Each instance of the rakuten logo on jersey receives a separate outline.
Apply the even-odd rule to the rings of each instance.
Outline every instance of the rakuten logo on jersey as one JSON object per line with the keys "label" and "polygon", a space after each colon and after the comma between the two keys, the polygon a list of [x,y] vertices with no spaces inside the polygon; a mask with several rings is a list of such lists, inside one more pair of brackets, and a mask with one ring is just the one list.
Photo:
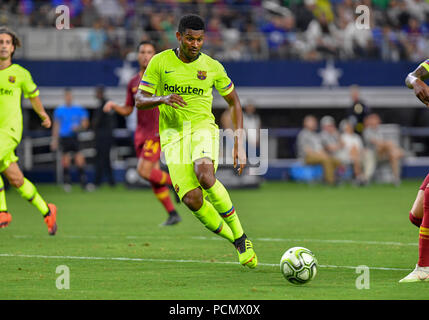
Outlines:
{"label": "rakuten logo on jersey", "polygon": [[173,85],[164,84],[164,91],[168,91],[172,93],[181,94],[185,94],[202,95],[204,94],[204,90],[200,88],[196,88],[189,86],[178,86],[177,84]]}

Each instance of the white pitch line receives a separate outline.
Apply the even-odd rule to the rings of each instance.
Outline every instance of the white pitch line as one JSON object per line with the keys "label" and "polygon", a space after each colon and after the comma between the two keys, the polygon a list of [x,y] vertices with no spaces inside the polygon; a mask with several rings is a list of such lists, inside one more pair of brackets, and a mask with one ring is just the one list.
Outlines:
{"label": "white pitch line", "polygon": [[[389,241],[382,241],[360,240],[331,239],[304,239],[282,238],[265,238],[254,238],[253,241],[274,242],[311,242],[322,243],[345,244],[359,244],[376,245],[399,246],[418,246],[418,242],[408,243]],[[106,239],[122,237],[126,239],[132,240],[145,239],[153,239],[156,237],[143,236],[114,236],[80,235],[58,235],[58,237],[68,238],[73,239]],[[204,240],[225,241],[219,237],[193,236],[188,239]],[[32,238],[38,236],[28,235],[13,235],[14,238]],[[167,240],[172,239],[176,239],[173,237],[164,236],[155,238],[158,239],[163,239]]]}
{"label": "white pitch line", "polygon": [[[327,243],[350,244],[358,244],[381,245],[386,245],[393,246],[391,245],[402,246],[418,246],[418,242],[412,243],[407,243],[387,241],[377,241],[355,240],[340,240],[318,239],[302,239],[280,238],[254,238],[253,240],[257,241],[274,242],[310,242]],[[193,239],[202,240],[223,240],[216,237],[209,237],[199,236],[197,237],[192,237]]]}
{"label": "white pitch line", "polygon": [[[11,257],[30,258],[53,259],[61,259],[84,260],[97,260],[120,261],[149,262],[155,262],[178,263],[191,263],[214,264],[233,264],[238,265],[238,262],[222,261],[214,261],[192,260],[181,260],[165,259],[143,258],[112,257],[95,257],[73,256],[59,256],[37,255],[18,254],[14,254],[2,253],[0,257]],[[367,267],[372,270],[397,271],[410,271],[411,269],[398,268],[384,267]],[[355,269],[358,267],[354,266],[348,266],[326,265],[319,265],[319,267],[324,268],[330,268]],[[259,263],[260,266],[279,267],[279,264]]]}

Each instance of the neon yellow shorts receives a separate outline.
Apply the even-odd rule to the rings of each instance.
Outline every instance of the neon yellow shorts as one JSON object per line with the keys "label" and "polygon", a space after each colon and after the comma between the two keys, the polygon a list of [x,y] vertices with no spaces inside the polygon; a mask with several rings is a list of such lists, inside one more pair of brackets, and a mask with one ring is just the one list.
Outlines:
{"label": "neon yellow shorts", "polygon": [[18,145],[18,142],[7,134],[1,131],[0,132],[0,173],[7,169],[11,163],[16,162],[18,161],[18,157],[15,154],[15,150]]}
{"label": "neon yellow shorts", "polygon": [[163,149],[171,180],[176,192],[181,199],[188,192],[201,186],[196,176],[194,169],[194,162],[199,159],[204,158],[210,158],[213,162],[215,171],[217,170],[219,153],[219,131],[217,127],[214,126],[206,129],[199,129],[192,133],[187,135],[177,142],[166,144]]}

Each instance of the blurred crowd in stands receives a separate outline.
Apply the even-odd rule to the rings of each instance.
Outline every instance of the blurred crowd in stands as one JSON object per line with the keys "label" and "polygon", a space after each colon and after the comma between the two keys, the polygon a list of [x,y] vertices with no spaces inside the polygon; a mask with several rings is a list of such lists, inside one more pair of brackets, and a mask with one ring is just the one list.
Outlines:
{"label": "blurred crowd in stands", "polygon": [[[160,50],[172,47],[177,44],[175,37],[177,20],[183,13],[196,12],[205,18],[207,29],[204,51],[221,60],[240,60],[297,59],[312,61],[330,58],[345,60],[356,59],[381,59],[385,61],[409,60],[417,62],[424,59],[429,48],[428,26],[429,0],[332,0],[274,0],[270,1],[252,0],[207,0],[187,1],[159,0],[53,0],[49,1],[27,0],[2,0],[0,6],[0,25],[7,25],[13,28],[28,26],[32,28],[55,27],[56,7],[63,4],[70,8],[71,28],[90,28],[87,41],[94,54],[94,58],[125,58],[134,51],[136,44],[143,40],[152,40]],[[369,9],[370,29],[357,29],[356,20],[361,13],[356,13],[357,5],[366,5]]]}
{"label": "blurred crowd in stands", "polygon": [[310,114],[303,119],[302,128],[298,134],[296,144],[297,156],[305,165],[319,165],[323,166],[324,181],[328,184],[332,185],[339,182],[345,174],[347,167],[351,168],[351,176],[356,185],[365,185],[372,181],[380,163],[385,163],[389,166],[391,175],[388,180],[396,185],[400,185],[401,175],[401,160],[404,156],[405,152],[400,145],[399,135],[386,134],[386,130],[382,129],[382,122],[380,116],[374,112],[361,100],[359,86],[351,86],[350,91],[352,103],[347,111],[347,117],[342,119],[338,125],[331,115],[324,115],[319,122],[315,116]]}

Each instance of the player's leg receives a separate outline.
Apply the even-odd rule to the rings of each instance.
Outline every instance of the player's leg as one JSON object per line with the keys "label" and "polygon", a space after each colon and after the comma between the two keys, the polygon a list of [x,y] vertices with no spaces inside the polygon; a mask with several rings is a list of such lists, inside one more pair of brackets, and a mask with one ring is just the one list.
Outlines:
{"label": "player's leg", "polygon": [[147,180],[151,183],[152,189],[155,195],[160,202],[163,206],[169,216],[167,220],[161,225],[167,226],[176,224],[182,220],[175,209],[170,197],[169,189],[166,184],[155,183],[157,182],[150,179],[151,172],[155,170],[161,171],[159,168],[159,162],[153,162],[144,158],[140,158],[138,162],[137,169],[138,172],[141,177]]}
{"label": "player's leg", "polygon": [[423,219],[420,227],[419,234],[419,257],[418,262],[415,269],[408,275],[404,278],[399,281],[402,282],[412,282],[429,281],[429,187],[426,187],[424,192],[423,207]]}
{"label": "player's leg", "polygon": [[12,219],[11,215],[8,213],[6,201],[5,192],[5,187],[2,178],[0,174],[0,228],[3,228],[8,226]]}
{"label": "player's leg", "polygon": [[75,153],[74,158],[75,163],[78,169],[80,183],[82,188],[85,188],[87,184],[87,179],[85,171],[85,167],[86,163],[85,159],[82,153],[80,151]]}
{"label": "player's leg", "polygon": [[251,242],[245,234],[229,195],[226,189],[220,181],[215,178],[214,172],[214,168],[212,160],[207,158],[202,158],[195,161],[194,168],[196,176],[201,186],[205,191],[210,202],[209,202],[228,225],[233,235],[234,243],[238,253],[240,264],[254,268],[257,264],[257,258]]}
{"label": "player's leg", "polygon": [[71,191],[71,182],[72,184],[70,168],[71,166],[71,162],[72,158],[70,153],[64,150],[61,159],[63,171],[63,185],[64,189],[67,193]]}
{"label": "player's leg", "polygon": [[207,195],[210,202],[230,228],[234,237],[234,244],[238,251],[240,263],[252,267],[256,267],[257,263],[257,259],[252,244],[245,234],[237,213],[233,205],[228,192],[224,186],[215,176],[218,161],[219,145],[219,135],[218,130],[202,130],[192,134],[191,149],[195,175],[199,183]]}
{"label": "player's leg", "polygon": [[140,163],[139,159],[138,171],[141,176],[148,181],[155,184],[162,185],[167,185],[171,186],[171,179],[169,174],[165,171],[161,170],[159,166],[152,165],[151,163],[158,163],[160,156],[160,141],[153,139],[147,139],[136,145],[136,152],[140,160],[141,159],[146,159],[145,163]]}
{"label": "player's leg", "polygon": [[189,191],[183,196],[182,200],[185,205],[190,209],[195,217],[199,219],[204,226],[209,230],[218,235],[228,240],[232,243],[234,243],[234,237],[232,231],[219,215],[217,211],[210,202],[204,199],[202,190],[198,187]]}
{"label": "player's leg", "polygon": [[234,239],[232,231],[219,215],[217,211],[210,202],[204,199],[201,187],[195,175],[192,162],[191,154],[182,152],[185,150],[190,150],[190,141],[183,139],[175,143],[171,143],[163,146],[166,161],[168,165],[171,179],[177,194],[184,204],[191,210],[193,214],[206,228],[233,243]]}
{"label": "player's leg", "polygon": [[30,202],[32,205],[36,207],[43,216],[46,224],[47,224],[49,233],[50,235],[54,235],[57,229],[56,220],[56,206],[52,204],[47,204],[41,196],[34,185],[27,179],[24,176],[17,163],[13,162],[2,172],[8,180],[11,186],[13,186],[23,198]]}
{"label": "player's leg", "polygon": [[170,175],[166,172],[160,169],[159,161],[160,157],[160,143],[159,139],[139,139],[135,138],[135,148],[136,154],[139,159],[137,167],[137,171],[141,177],[150,182],[153,191],[155,195],[164,207],[170,217],[161,225],[167,226],[176,224],[182,220],[175,209],[170,197],[168,186],[171,186],[171,182]]}
{"label": "player's leg", "polygon": [[423,190],[419,190],[416,198],[409,213],[409,219],[411,223],[418,227],[420,227],[423,219],[423,208],[424,192]]}

